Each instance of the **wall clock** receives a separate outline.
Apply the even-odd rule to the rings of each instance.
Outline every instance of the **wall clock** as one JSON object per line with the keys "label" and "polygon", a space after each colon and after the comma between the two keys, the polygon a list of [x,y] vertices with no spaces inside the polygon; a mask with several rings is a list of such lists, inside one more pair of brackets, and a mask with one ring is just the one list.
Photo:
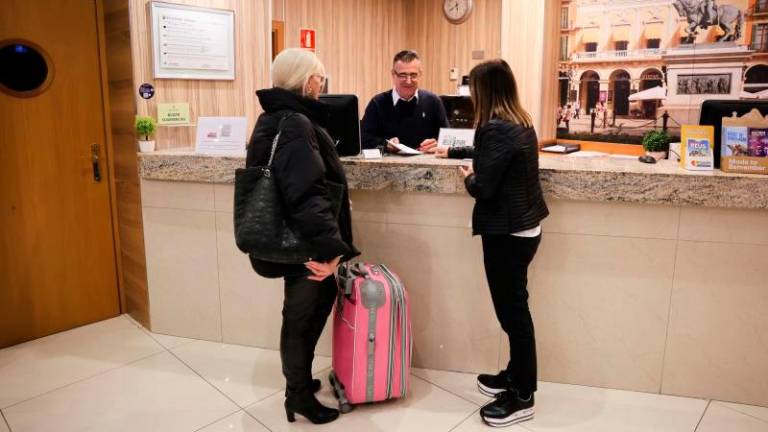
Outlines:
{"label": "wall clock", "polygon": [[448,21],[454,24],[459,24],[465,22],[471,14],[473,7],[473,0],[444,0],[443,5],[443,13]]}

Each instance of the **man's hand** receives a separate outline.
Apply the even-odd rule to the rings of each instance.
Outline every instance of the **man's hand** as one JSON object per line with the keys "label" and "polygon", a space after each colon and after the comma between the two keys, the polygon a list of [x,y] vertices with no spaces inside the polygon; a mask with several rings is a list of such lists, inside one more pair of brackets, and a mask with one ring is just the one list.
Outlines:
{"label": "man's hand", "polygon": [[448,156],[449,146],[435,146],[426,151],[428,152],[426,153],[432,153],[438,158],[447,158]]}
{"label": "man's hand", "polygon": [[305,267],[311,271],[312,275],[307,278],[315,281],[322,281],[334,273],[338,267],[339,263],[341,257],[339,256],[327,263],[323,263],[309,260],[311,261],[305,263]]}
{"label": "man's hand", "polygon": [[432,139],[427,139],[422,142],[419,147],[418,150],[422,152],[429,152],[429,151],[437,146],[437,141],[438,140],[430,138]]}

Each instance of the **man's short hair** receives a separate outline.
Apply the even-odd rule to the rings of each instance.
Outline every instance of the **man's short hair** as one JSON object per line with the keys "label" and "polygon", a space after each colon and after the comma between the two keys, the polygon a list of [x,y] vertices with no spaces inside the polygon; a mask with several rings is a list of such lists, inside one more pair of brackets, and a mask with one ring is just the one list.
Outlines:
{"label": "man's short hair", "polygon": [[394,55],[393,61],[393,65],[399,61],[405,63],[409,63],[415,60],[419,60],[420,58],[416,52],[412,50],[403,50]]}

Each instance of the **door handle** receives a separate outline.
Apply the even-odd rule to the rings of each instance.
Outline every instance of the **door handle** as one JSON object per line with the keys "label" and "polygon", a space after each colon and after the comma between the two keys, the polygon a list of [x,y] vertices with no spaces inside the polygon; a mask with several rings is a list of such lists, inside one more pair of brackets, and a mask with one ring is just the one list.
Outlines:
{"label": "door handle", "polygon": [[95,182],[101,182],[100,161],[100,145],[95,143],[91,145],[92,170],[93,178]]}

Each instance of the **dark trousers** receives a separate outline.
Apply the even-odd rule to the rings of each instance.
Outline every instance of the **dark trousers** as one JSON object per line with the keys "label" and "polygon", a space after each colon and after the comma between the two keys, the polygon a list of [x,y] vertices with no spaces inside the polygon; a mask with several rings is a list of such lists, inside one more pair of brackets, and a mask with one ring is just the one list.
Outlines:
{"label": "dark trousers", "polygon": [[335,300],[337,291],[337,283],[333,275],[320,282],[310,280],[305,276],[285,277],[284,293],[283,319],[280,342],[280,347],[282,370],[286,380],[288,392],[301,392],[307,390],[312,380],[312,365],[315,349]]}
{"label": "dark trousers", "polygon": [[509,337],[510,357],[506,370],[511,387],[525,393],[537,391],[537,366],[534,327],[528,305],[527,276],[528,267],[536,252],[541,240],[541,236],[529,238],[506,235],[482,235],[485,271],[495,311],[502,328]]}

